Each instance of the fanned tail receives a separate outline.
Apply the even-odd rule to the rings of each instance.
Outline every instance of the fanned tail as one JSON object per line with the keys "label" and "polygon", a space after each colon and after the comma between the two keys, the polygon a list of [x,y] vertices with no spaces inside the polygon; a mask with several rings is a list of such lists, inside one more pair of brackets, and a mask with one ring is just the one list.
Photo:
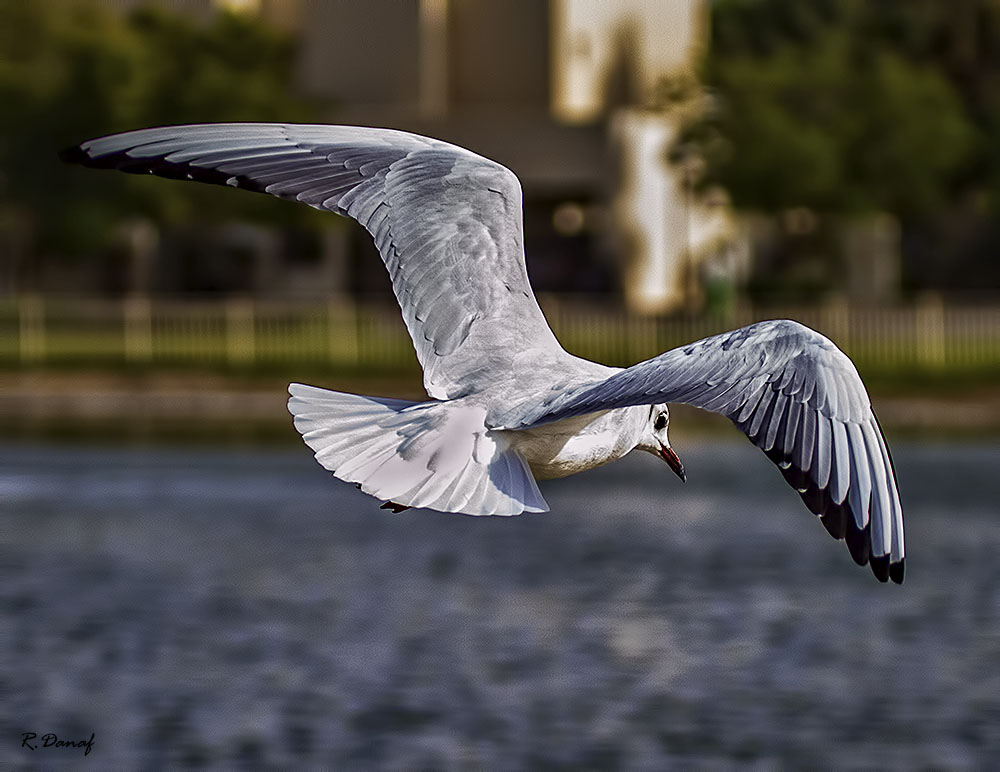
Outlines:
{"label": "fanned tail", "polygon": [[393,504],[475,515],[516,515],[525,511],[538,512],[549,510],[523,457],[507,443],[505,432],[488,430],[483,423],[485,412],[480,408],[436,402],[421,403],[341,393],[299,384],[290,384],[288,406],[298,430],[320,464],[342,480],[357,484],[363,492]]}

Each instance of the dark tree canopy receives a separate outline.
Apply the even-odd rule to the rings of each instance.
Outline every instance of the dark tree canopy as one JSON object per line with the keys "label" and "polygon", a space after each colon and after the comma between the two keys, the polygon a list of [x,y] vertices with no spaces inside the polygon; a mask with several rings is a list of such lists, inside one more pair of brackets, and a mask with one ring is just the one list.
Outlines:
{"label": "dark tree canopy", "polygon": [[[902,222],[904,281],[909,288],[1000,289],[1000,269],[994,255],[1000,246],[1000,5],[990,0],[867,2],[863,0],[814,0],[805,4],[775,0],[718,0],[711,4],[711,36],[701,74],[710,108],[687,127],[682,140],[706,160],[701,184],[725,187],[737,209],[775,214],[804,207],[826,221],[885,212]],[[836,252],[836,244],[828,240],[827,252]]]}
{"label": "dark tree canopy", "polygon": [[102,245],[113,233],[113,224],[123,218],[146,215],[172,224],[218,221],[234,215],[291,222],[311,216],[309,210],[255,197],[220,196],[196,186],[171,185],[144,178],[81,173],[60,164],[58,150],[92,136],[153,125],[230,120],[317,120],[313,111],[293,94],[294,41],[247,16],[218,12],[207,25],[151,7],[123,17],[88,3],[55,4],[0,0],[0,145],[0,215],[32,218],[41,247],[60,252],[87,252]]}
{"label": "dark tree canopy", "polygon": [[[947,204],[972,163],[982,131],[939,61],[906,49],[903,36],[870,4],[830,0],[811,3],[786,3],[775,0],[723,0],[713,6],[712,37],[703,75],[714,104],[708,115],[690,128],[687,139],[696,143],[707,161],[706,182],[724,185],[738,207],[768,211],[804,206],[825,212],[851,213],[887,210],[902,216],[932,211]],[[920,25],[920,13],[906,24]]]}

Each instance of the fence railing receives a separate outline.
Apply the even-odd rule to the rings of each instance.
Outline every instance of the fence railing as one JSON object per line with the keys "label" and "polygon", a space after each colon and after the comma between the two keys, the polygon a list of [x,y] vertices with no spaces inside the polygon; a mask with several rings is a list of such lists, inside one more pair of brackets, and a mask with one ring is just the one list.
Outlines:
{"label": "fence railing", "polygon": [[[134,299],[121,301],[25,298],[0,302],[0,362],[9,368],[50,364],[227,366],[249,368],[309,363],[331,367],[415,367],[415,357],[397,308],[387,304],[360,304],[339,300],[323,304],[256,302],[246,299],[186,302]],[[826,334],[865,369],[893,371],[907,369],[1000,368],[1000,306],[954,307],[935,302],[890,309],[855,308],[845,305],[757,309],[743,308],[721,317],[641,317],[581,299],[543,298],[542,304],[549,321],[563,345],[574,354],[610,364],[627,365],[681,344],[764,318],[793,318]]]}

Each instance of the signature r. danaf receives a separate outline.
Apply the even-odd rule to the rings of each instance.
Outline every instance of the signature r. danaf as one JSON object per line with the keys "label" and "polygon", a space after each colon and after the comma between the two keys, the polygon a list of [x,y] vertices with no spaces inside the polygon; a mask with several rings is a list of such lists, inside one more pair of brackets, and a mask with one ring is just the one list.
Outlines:
{"label": "signature r. danaf", "polygon": [[22,735],[22,748],[26,747],[34,751],[40,747],[45,748],[53,747],[60,748],[85,748],[84,756],[89,755],[93,746],[95,735],[93,732],[88,740],[60,740],[55,733],[47,733],[38,738],[37,733],[31,732],[24,732]]}

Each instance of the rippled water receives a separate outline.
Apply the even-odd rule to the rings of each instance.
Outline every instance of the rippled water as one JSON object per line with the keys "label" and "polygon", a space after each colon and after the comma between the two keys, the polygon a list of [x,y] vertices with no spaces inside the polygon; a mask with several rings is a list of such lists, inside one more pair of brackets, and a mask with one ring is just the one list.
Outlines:
{"label": "rippled water", "polygon": [[[306,450],[166,450],[0,445],[0,765],[111,768],[278,766],[302,768],[669,768],[685,767],[988,768],[1000,764],[1000,452],[996,444],[894,445],[909,530],[906,584],[882,586],[824,531],[761,453],[741,441],[690,443],[680,449],[690,477],[684,486],[655,458],[643,456],[542,487],[553,512],[511,519],[462,517],[421,511],[393,515],[315,466]],[[90,756],[75,748],[20,748],[22,731],[74,739],[95,737]]]}

